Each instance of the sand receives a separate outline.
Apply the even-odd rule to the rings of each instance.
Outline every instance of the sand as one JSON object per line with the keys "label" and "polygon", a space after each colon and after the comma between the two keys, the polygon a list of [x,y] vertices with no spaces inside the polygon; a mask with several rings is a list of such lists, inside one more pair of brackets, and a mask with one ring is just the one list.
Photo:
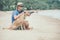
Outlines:
{"label": "sand", "polygon": [[[29,17],[26,18],[26,20],[28,20],[31,27],[33,27],[33,29],[31,30],[2,30],[3,27],[9,27],[9,26],[11,23],[11,17],[12,11],[8,11],[4,12],[0,11],[0,40],[60,40],[60,16],[56,16],[59,15],[60,15],[60,10],[46,10],[44,11],[39,11],[38,13],[34,13]],[[51,14],[50,15],[50,13],[51,13]],[[57,13],[58,13],[58,14],[57,15]]]}

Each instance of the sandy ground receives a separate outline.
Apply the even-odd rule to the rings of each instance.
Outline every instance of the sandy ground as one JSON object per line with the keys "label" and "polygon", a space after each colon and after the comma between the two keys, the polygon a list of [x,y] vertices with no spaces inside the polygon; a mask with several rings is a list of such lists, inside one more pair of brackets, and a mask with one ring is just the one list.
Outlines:
{"label": "sandy ground", "polygon": [[31,27],[33,27],[33,30],[2,30],[3,27],[9,27],[9,26],[11,23],[11,17],[12,11],[8,11],[4,12],[0,11],[0,40],[60,40],[60,10],[47,10],[43,11],[38,11],[37,13],[33,13],[31,16],[26,18],[26,20],[28,20]]}

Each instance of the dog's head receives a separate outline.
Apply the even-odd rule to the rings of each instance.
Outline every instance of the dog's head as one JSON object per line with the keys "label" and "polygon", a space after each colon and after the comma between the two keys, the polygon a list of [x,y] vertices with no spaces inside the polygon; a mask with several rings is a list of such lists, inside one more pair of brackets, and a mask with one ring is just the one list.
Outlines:
{"label": "dog's head", "polygon": [[30,16],[30,13],[27,11],[24,12],[26,16]]}

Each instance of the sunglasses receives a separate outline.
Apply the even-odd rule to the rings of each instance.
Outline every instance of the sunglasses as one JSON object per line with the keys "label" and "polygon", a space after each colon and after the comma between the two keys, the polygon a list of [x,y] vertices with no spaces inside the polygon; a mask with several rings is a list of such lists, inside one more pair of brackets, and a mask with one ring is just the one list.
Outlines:
{"label": "sunglasses", "polygon": [[18,7],[25,7],[22,5],[18,5]]}
{"label": "sunglasses", "polygon": [[24,6],[19,6],[22,7]]}

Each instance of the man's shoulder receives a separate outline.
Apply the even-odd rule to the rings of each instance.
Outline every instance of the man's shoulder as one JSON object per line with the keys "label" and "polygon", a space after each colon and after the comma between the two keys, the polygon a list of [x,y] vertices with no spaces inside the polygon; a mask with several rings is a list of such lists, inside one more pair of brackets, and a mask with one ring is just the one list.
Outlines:
{"label": "man's shoulder", "polygon": [[18,12],[19,11],[15,10],[14,9],[13,14],[17,14]]}
{"label": "man's shoulder", "polygon": [[15,10],[14,9],[13,14],[15,11],[15,13],[19,11]]}
{"label": "man's shoulder", "polygon": [[18,13],[17,9],[16,11],[15,9],[12,13],[12,15],[17,15]]}

